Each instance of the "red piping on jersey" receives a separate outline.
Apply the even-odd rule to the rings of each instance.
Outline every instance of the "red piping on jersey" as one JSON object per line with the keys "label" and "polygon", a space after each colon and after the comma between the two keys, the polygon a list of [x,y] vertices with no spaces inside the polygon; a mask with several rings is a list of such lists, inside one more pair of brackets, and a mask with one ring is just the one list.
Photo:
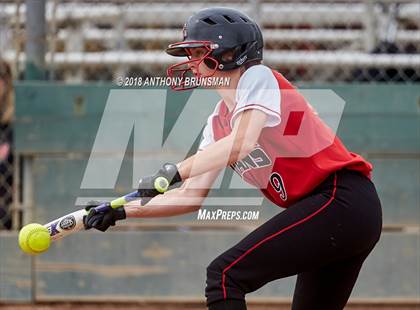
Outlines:
{"label": "red piping on jersey", "polygon": [[260,104],[248,104],[240,108],[233,112],[233,116],[239,112],[247,109],[253,107],[261,107],[261,108],[273,113],[280,116],[281,114],[278,112],[264,106]]}
{"label": "red piping on jersey", "polygon": [[230,122],[230,125],[232,125],[232,120],[236,120],[235,119],[239,113],[244,111],[248,109],[252,109],[254,107],[259,107],[263,110],[265,110],[277,115],[281,118],[281,114],[278,112],[268,108],[262,105],[258,104],[251,104],[247,105],[244,105],[246,106],[242,107],[235,111],[236,110],[233,110]]}
{"label": "red piping on jersey", "polygon": [[269,236],[257,243],[240,256],[233,262],[223,270],[222,275],[222,286],[224,299],[227,299],[227,296],[225,284],[225,276],[226,272],[230,269],[247,255],[264,243],[279,235],[284,232],[289,230],[307,221],[319,213],[331,204],[331,203],[335,198],[336,189],[337,181],[337,175],[335,174],[334,176],[332,196],[330,198],[323,206],[313,213],[295,223],[288,226],[273,234]]}

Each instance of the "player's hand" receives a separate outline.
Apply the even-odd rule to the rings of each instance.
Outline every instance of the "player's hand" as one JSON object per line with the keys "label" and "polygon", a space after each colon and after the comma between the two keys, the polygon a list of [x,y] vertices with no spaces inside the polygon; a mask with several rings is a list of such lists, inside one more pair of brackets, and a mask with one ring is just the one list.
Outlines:
{"label": "player's hand", "polygon": [[124,208],[125,207],[111,208],[110,203],[106,203],[106,207],[100,211],[98,211],[94,208],[102,204],[98,202],[90,202],[85,209],[89,212],[85,217],[84,215],[83,221],[85,229],[89,229],[94,228],[103,232],[104,232],[111,226],[115,226],[116,221],[126,219],[126,214]]}
{"label": "player's hand", "polygon": [[151,176],[144,177],[140,179],[138,188],[139,194],[141,198],[141,205],[146,204],[149,200],[158,195],[163,193],[168,189],[158,187],[160,185],[155,183],[158,178],[164,178],[168,186],[176,187],[181,184],[182,180],[177,168],[175,164],[166,163],[157,173]]}

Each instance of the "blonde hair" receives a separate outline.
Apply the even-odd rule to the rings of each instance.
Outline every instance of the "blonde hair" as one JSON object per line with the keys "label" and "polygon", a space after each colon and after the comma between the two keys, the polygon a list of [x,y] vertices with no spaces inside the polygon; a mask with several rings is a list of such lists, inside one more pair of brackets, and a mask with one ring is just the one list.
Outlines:
{"label": "blonde hair", "polygon": [[0,83],[4,83],[4,92],[0,97],[0,123],[4,124],[11,123],[14,117],[14,100],[13,83],[11,69],[8,63],[0,59]]}

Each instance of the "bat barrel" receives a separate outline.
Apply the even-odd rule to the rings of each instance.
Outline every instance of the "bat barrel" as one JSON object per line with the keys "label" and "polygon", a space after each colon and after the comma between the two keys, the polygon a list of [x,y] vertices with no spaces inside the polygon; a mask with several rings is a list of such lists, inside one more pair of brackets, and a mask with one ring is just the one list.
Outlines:
{"label": "bat barrel", "polygon": [[49,223],[44,225],[48,230],[52,241],[58,240],[67,235],[75,232],[84,229],[83,221],[83,217],[87,214],[87,210],[82,209],[66,215]]}

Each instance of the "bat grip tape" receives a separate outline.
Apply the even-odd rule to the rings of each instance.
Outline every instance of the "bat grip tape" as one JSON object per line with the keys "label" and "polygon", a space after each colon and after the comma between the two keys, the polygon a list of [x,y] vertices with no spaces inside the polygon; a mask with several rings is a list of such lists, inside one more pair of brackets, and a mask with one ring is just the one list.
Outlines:
{"label": "bat grip tape", "polygon": [[[110,202],[111,206],[113,209],[120,207],[129,202],[134,200],[139,197],[139,195],[138,191],[134,191],[134,192],[118,198]],[[99,212],[104,211],[106,210],[107,206],[105,203],[95,207],[95,210]]]}

